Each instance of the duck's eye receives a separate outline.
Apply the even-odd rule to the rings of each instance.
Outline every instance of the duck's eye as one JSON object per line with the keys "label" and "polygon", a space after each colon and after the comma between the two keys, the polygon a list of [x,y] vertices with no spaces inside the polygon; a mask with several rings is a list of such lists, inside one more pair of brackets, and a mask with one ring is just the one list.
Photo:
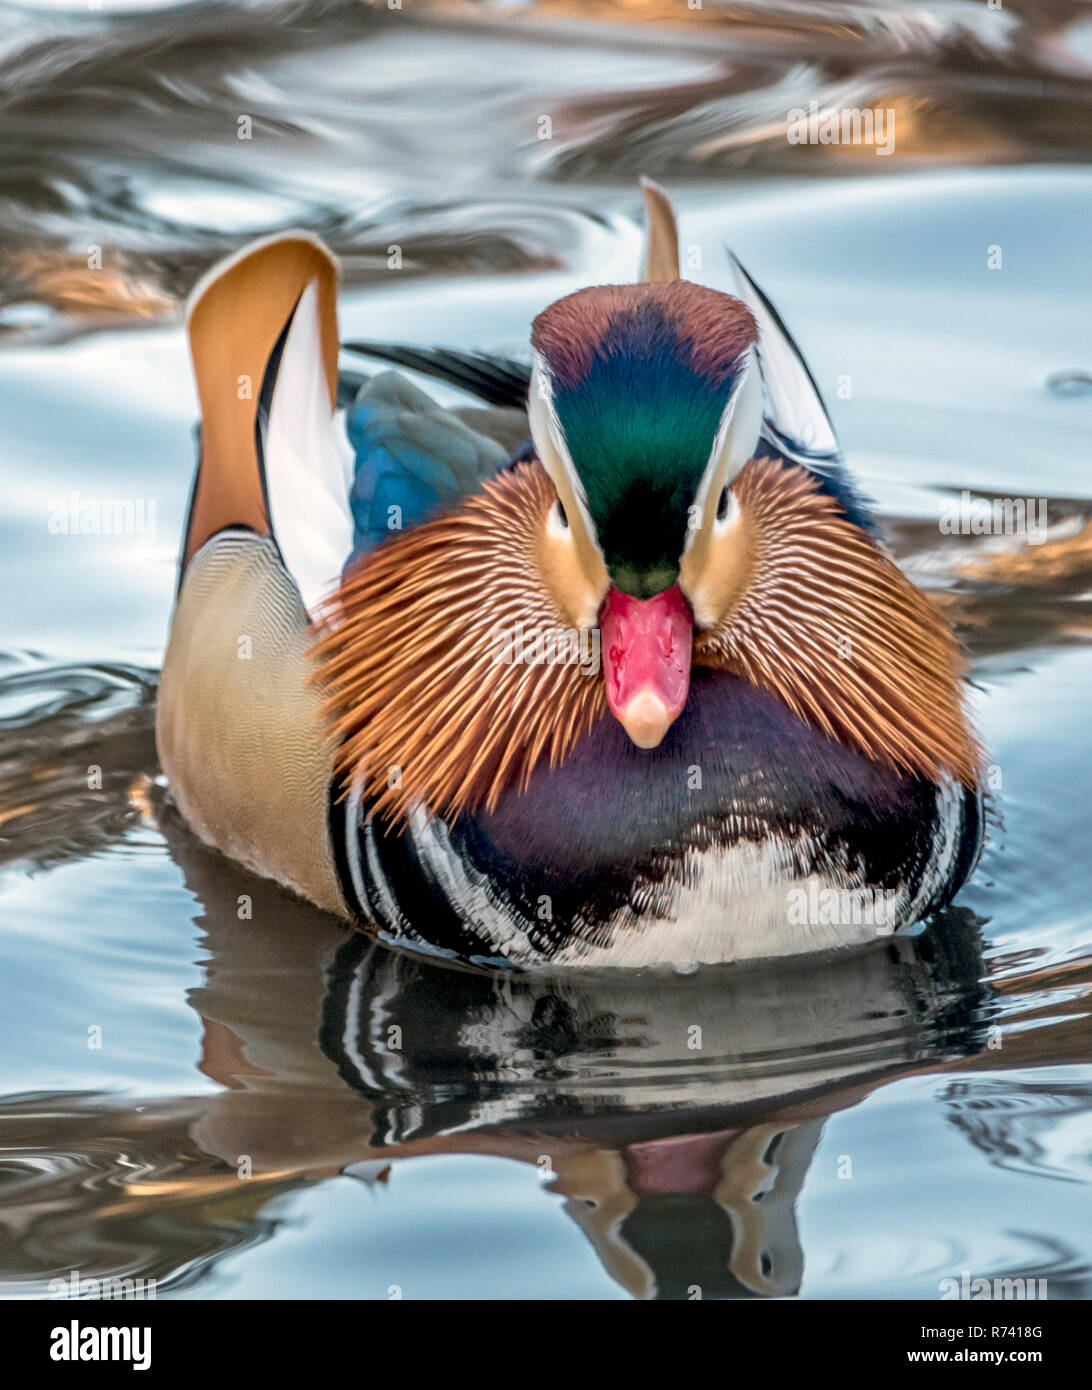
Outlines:
{"label": "duck's eye", "polygon": [[719,497],[716,515],[717,521],[722,521],[728,516],[730,498],[728,487],[724,487]]}
{"label": "duck's eye", "polygon": [[564,507],[560,499],[555,502],[555,519],[558,526],[562,529],[567,530],[569,525]]}

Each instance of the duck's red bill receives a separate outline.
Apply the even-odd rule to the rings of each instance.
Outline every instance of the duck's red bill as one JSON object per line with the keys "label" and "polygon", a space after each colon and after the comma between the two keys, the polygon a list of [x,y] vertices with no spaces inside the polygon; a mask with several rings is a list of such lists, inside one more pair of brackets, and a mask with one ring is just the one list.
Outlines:
{"label": "duck's red bill", "polygon": [[693,633],[693,613],[678,584],[649,599],[637,599],[611,586],[600,610],[601,646],[607,699],[610,709],[639,748],[656,748],[685,705],[689,686]]}

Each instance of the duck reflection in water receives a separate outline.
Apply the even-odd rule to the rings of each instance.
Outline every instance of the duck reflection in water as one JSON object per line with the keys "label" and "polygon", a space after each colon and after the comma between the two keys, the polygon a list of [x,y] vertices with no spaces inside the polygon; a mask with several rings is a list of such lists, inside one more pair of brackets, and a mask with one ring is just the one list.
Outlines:
{"label": "duck reflection in water", "polygon": [[[804,1270],[794,1207],[828,1115],[855,1103],[888,1078],[962,1057],[980,1048],[985,1004],[977,927],[967,913],[951,910],[927,930],[795,966],[712,968],[688,975],[634,972],[500,975],[441,966],[364,938],[205,849],[165,810],[169,848],[201,903],[209,952],[207,982],[189,996],[204,1023],[201,1069],[223,1087],[191,1125],[192,1138],[203,1151],[276,1186],[340,1173],[387,1182],[400,1161],[439,1152],[504,1156],[536,1167],[614,1280],[640,1298],[770,1297],[796,1293]],[[238,920],[242,898],[249,898],[250,920]]]}

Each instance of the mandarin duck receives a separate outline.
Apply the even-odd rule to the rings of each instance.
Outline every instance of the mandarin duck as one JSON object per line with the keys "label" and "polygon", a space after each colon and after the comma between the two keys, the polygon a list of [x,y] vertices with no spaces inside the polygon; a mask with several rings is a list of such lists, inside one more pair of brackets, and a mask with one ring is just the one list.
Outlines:
{"label": "mandarin duck", "polygon": [[[193,292],[186,318],[200,408],[199,453],[157,706],[157,747],[174,801],[198,837],[255,872],[390,941],[472,965],[675,966],[775,957],[850,945],[911,925],[949,902],[975,865],[982,837],[982,753],[969,722],[959,648],[946,622],[886,553],[870,508],[851,480],[815,381],[775,308],[734,257],[735,296],[680,278],[675,217],[664,192],[646,181],[649,227],[641,282],[585,288],[548,306],[532,324],[529,363],[473,353],[375,343],[348,344],[340,374],[336,261],[316,238],[292,233],[256,242],[210,272]],[[458,386],[476,406],[444,410],[396,366]]]}

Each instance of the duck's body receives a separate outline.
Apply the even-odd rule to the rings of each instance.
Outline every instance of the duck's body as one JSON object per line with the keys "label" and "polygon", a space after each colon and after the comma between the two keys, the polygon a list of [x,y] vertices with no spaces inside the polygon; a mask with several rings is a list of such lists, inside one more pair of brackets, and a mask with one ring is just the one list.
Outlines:
{"label": "duck's body", "polygon": [[[662,234],[648,260],[660,282],[569,297],[537,321],[530,414],[535,443],[514,456],[389,374],[366,383],[342,421],[330,419],[338,392],[332,267],[321,246],[300,237],[269,243],[234,261],[200,291],[189,320],[203,413],[203,450],[160,695],[158,734],[162,762],[182,812],[205,841],[326,908],[399,940],[471,960],[561,964],[673,965],[789,954],[867,940],[913,922],[949,901],[974,864],[982,830],[975,744],[963,718],[955,645],[938,617],[878,548],[807,371],[768,303],[745,276],[742,302],[669,279]],[[513,365],[427,353],[412,360],[510,406],[520,400],[521,374]],[[598,321],[599,347],[580,342],[573,318]],[[663,423],[674,392],[686,396],[677,419]],[[253,378],[253,402],[234,386]]]}
{"label": "duck's body", "polygon": [[[942,906],[970,868],[968,846],[976,845],[977,807],[962,794],[904,778],[848,751],[843,755],[764,692],[727,672],[697,674],[686,710],[655,754],[659,783],[650,789],[645,758],[610,719],[600,720],[558,769],[537,768],[525,792],[503,797],[495,811],[468,814],[451,829],[440,819],[413,818],[403,835],[386,837],[374,822],[362,827],[356,805],[333,822],[350,875],[352,907],[391,935],[470,957],[559,964],[680,964],[788,955],[875,939]],[[691,781],[700,765],[703,785],[681,800],[673,791]]]}

